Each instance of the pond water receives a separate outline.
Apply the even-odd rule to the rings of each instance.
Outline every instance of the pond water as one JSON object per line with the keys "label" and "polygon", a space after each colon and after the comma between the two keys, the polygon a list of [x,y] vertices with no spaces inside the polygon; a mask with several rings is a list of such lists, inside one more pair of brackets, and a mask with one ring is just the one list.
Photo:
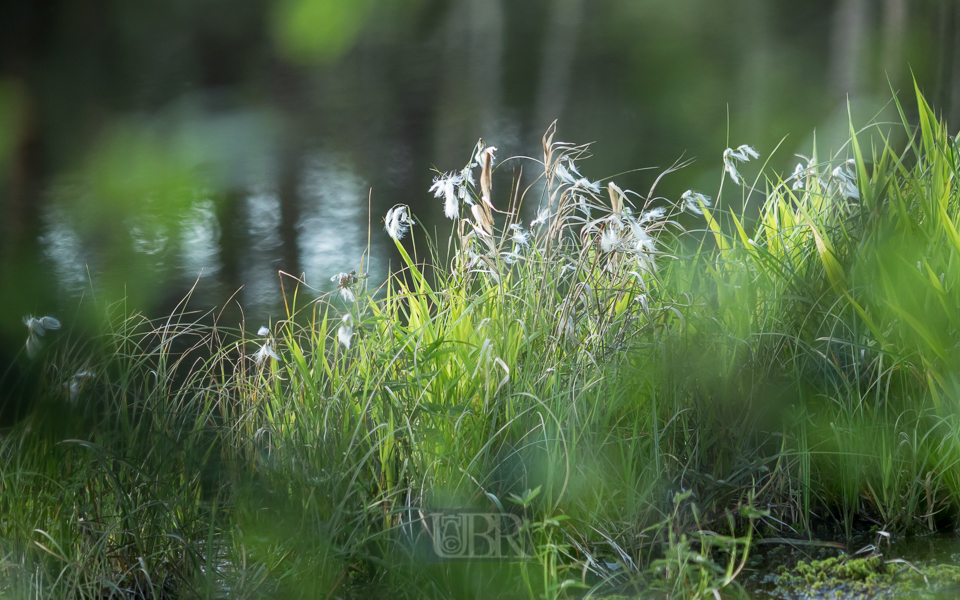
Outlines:
{"label": "pond water", "polygon": [[[0,228],[0,336],[22,338],[20,316],[29,313],[75,314],[80,298],[126,299],[126,307],[156,315],[169,311],[196,284],[191,306],[202,310],[236,301],[251,320],[282,316],[283,273],[304,276],[310,295],[332,290],[331,275],[363,267],[374,284],[382,282],[398,255],[382,231],[382,215],[396,203],[409,204],[418,219],[421,257],[424,231],[446,235],[450,225],[428,191],[434,173],[463,167],[479,137],[498,147],[498,158],[539,154],[539,139],[549,122],[560,119],[559,139],[595,143],[593,157],[580,166],[591,180],[615,177],[620,186],[645,191],[660,171],[682,157],[697,162],[665,180],[657,191],[670,200],[690,188],[715,196],[723,148],[748,142],[762,152],[776,169],[792,169],[795,152],[810,153],[814,130],[822,153],[838,150],[847,133],[847,98],[857,124],[866,123],[890,98],[889,83],[909,97],[911,68],[930,99],[954,122],[960,122],[960,5],[950,2],[823,0],[800,2],[684,0],[372,0],[345,4],[326,0],[161,2],[104,8],[89,0],[54,0],[0,8]],[[537,164],[514,162],[497,175],[502,190],[522,163],[529,176]],[[744,201],[738,189],[729,202]]]}

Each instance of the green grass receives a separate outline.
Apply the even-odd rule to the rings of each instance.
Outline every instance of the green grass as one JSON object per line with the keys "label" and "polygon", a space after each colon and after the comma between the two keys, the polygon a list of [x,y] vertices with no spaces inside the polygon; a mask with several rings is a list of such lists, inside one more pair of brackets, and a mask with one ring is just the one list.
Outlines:
{"label": "green grass", "polygon": [[[464,190],[476,208],[461,204],[450,240],[440,245],[413,226],[413,240],[397,241],[403,268],[378,290],[348,278],[355,303],[331,293],[313,301],[288,289],[288,316],[263,337],[249,333],[260,323],[232,327],[185,309],[163,321],[149,321],[106,306],[103,333],[85,345],[54,344],[39,358],[41,390],[30,415],[0,437],[0,592],[6,597],[459,598],[486,597],[557,598],[614,595],[685,598],[743,595],[737,580],[756,538],[807,538],[841,530],[848,537],[875,526],[899,535],[955,527],[960,510],[960,208],[958,146],[918,93],[919,126],[875,126],[852,134],[845,155],[805,162],[804,186],[765,171],[755,185],[765,200],[755,221],[725,206],[738,188],[725,176],[718,206],[697,205],[693,211],[660,197],[564,183],[564,170],[587,149],[553,142],[553,128],[544,136],[544,161],[512,159],[480,169],[479,183]],[[524,519],[530,560],[501,563],[427,562],[413,538],[423,535],[418,512],[453,508],[502,511]],[[520,217],[549,206],[549,218],[515,238]],[[74,398],[64,386],[79,371],[93,371]],[[267,337],[278,358],[252,359]],[[847,168],[858,199],[832,171]],[[898,150],[888,140],[905,131],[907,143]],[[337,339],[347,313],[353,327]]]}

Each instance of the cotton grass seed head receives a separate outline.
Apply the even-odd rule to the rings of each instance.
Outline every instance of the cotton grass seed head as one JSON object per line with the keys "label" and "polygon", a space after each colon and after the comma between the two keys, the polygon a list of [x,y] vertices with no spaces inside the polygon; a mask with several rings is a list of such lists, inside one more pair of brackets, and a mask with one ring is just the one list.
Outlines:
{"label": "cotton grass seed head", "polygon": [[736,166],[736,162],[747,162],[754,158],[759,158],[759,154],[755,149],[748,145],[741,145],[736,150],[728,148],[724,151],[723,156],[724,168],[736,185],[740,185],[740,175],[737,170]]}
{"label": "cotton grass seed head", "polygon": [[509,226],[512,232],[511,239],[517,246],[525,246],[529,245],[530,233],[523,229],[522,225],[514,223]]}
{"label": "cotton grass seed head", "polygon": [[397,241],[401,240],[415,223],[411,217],[408,205],[397,205],[389,210],[385,217],[385,229],[389,236]]}
{"label": "cotton grass seed head", "polygon": [[443,174],[435,178],[429,191],[433,193],[435,198],[444,198],[444,213],[447,218],[454,220],[459,216],[459,208],[458,195],[461,200],[465,195],[464,179],[462,175],[452,172],[451,173]]}
{"label": "cotton grass seed head", "polygon": [[561,181],[561,182],[566,184],[571,185],[575,184],[577,180],[567,169],[564,165],[562,161],[556,163],[554,169],[554,173]]}
{"label": "cotton grass seed head", "polygon": [[681,204],[682,209],[687,210],[698,215],[702,215],[703,212],[700,205],[708,207],[712,205],[711,198],[701,193],[692,192],[692,190],[688,190],[681,195],[682,206]]}
{"label": "cotton grass seed head", "polygon": [[268,327],[265,326],[261,326],[258,330],[257,335],[261,337],[266,337],[270,335],[270,331]]}
{"label": "cotton grass seed head", "polygon": [[633,239],[636,244],[636,249],[639,253],[656,251],[656,245],[655,241],[639,223],[631,219],[630,222],[630,226]]}
{"label": "cotton grass seed head", "polygon": [[555,174],[565,183],[573,185],[580,179],[583,177],[576,165],[574,159],[568,155],[563,155],[557,162],[555,166]]}
{"label": "cotton grass seed head", "polygon": [[793,182],[791,186],[793,190],[798,190],[806,188],[805,187],[806,169],[802,163],[798,163],[795,168],[791,178]]}
{"label": "cotton grass seed head", "polygon": [[860,200],[859,191],[856,181],[856,162],[850,158],[832,171],[832,176],[837,183],[840,191],[844,197]]}
{"label": "cotton grass seed head", "polygon": [[92,371],[82,371],[75,374],[67,384],[63,385],[68,391],[69,395],[69,399],[72,403],[76,403],[80,393],[84,386],[84,383],[89,379],[95,378],[95,373]]}
{"label": "cotton grass seed head", "polygon": [[[662,207],[658,207],[642,212],[638,223],[642,224],[651,223],[663,219],[666,215],[666,209]],[[706,199],[709,201],[709,198]],[[706,204],[709,205],[709,202]]]}
{"label": "cotton grass seed head", "polygon": [[543,207],[538,210],[537,217],[530,222],[531,229],[547,223],[551,215],[550,208],[548,207]]}
{"label": "cotton grass seed head", "polygon": [[743,161],[747,161],[751,159],[751,158],[756,159],[760,157],[759,153],[755,149],[748,145],[743,144],[737,148],[737,152],[739,160]]}
{"label": "cotton grass seed head", "polygon": [[353,318],[351,314],[348,313],[343,316],[341,325],[338,329],[337,334],[338,340],[348,351],[351,347],[352,337],[354,332],[353,325]]}
{"label": "cotton grass seed head", "polygon": [[613,252],[619,246],[620,240],[618,232],[611,227],[608,227],[603,230],[600,237],[600,243],[602,251],[606,253]]}
{"label": "cotton grass seed head", "polygon": [[26,343],[26,348],[28,355],[31,359],[36,357],[42,348],[42,343],[39,338],[49,331],[57,330],[61,328],[61,324],[55,317],[45,316],[36,319],[32,315],[24,316],[22,320],[28,331],[28,337]]}
{"label": "cotton grass seed head", "polygon": [[42,348],[42,343],[39,337],[32,335],[28,335],[26,343],[26,348],[28,357],[32,359],[36,357],[39,353]]}
{"label": "cotton grass seed head", "polygon": [[272,349],[273,339],[267,339],[261,346],[252,356],[253,360],[258,364],[262,364],[268,357],[278,361],[280,356]]}
{"label": "cotton grass seed head", "polygon": [[23,317],[22,321],[29,331],[29,335],[44,336],[47,330],[57,330],[61,328],[61,324],[55,317],[45,316],[38,318],[32,316]]}
{"label": "cotton grass seed head", "polygon": [[345,302],[352,303],[356,301],[356,296],[351,288],[358,282],[356,271],[352,271],[349,273],[344,273],[342,272],[332,276],[330,280],[337,283],[337,289],[341,297]]}

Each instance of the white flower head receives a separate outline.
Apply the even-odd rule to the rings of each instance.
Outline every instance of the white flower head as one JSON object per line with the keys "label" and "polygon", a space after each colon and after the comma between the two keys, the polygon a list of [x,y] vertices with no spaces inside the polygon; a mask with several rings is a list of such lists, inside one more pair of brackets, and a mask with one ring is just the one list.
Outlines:
{"label": "white flower head", "polygon": [[744,144],[737,148],[737,152],[739,160],[743,161],[747,161],[751,159],[756,159],[760,157],[759,153],[755,149],[748,145]]}
{"label": "white flower head", "polygon": [[82,371],[77,373],[71,378],[70,382],[63,386],[68,389],[70,402],[76,403],[77,400],[86,380],[95,378],[95,373],[92,371]]}
{"label": "white flower head", "polygon": [[681,197],[683,204],[682,208],[695,214],[702,215],[701,204],[707,207],[712,206],[711,198],[701,193],[692,192],[692,190],[687,190]]}
{"label": "white flower head", "polygon": [[44,336],[47,330],[57,330],[61,328],[61,324],[55,317],[45,316],[38,318],[32,316],[23,317],[22,321],[29,331],[29,335]]}
{"label": "white flower head", "polygon": [[351,288],[358,282],[356,271],[352,271],[349,273],[344,273],[342,272],[332,276],[330,280],[337,283],[337,289],[342,299],[349,303],[355,302],[356,298],[355,294]]}
{"label": "white flower head", "polygon": [[571,185],[575,185],[578,180],[583,178],[573,159],[568,155],[563,155],[556,163],[554,168],[556,176],[564,183]]}
{"label": "white flower head", "polygon": [[258,364],[265,362],[268,357],[277,360],[281,360],[272,347],[273,343],[273,339],[267,339],[261,347],[252,356],[253,360]]}
{"label": "white flower head", "polygon": [[600,194],[600,186],[599,182],[592,182],[585,178],[579,178],[573,186],[596,194]]}
{"label": "white flower head", "polygon": [[475,185],[475,181],[472,169],[474,167],[468,166],[461,170],[460,176],[463,184],[473,186]]}
{"label": "white flower head", "polygon": [[474,158],[471,164],[476,163],[477,166],[483,166],[485,161],[485,155],[489,154],[492,162],[494,157],[494,153],[498,148],[491,146],[486,146],[481,137],[477,144]]}
{"label": "white flower head", "polygon": [[36,357],[39,353],[42,348],[42,343],[38,336],[29,333],[26,343],[26,348],[28,357],[32,359]]}
{"label": "white flower head", "polygon": [[859,200],[859,190],[857,186],[855,172],[856,164],[853,159],[849,159],[833,170],[832,175],[837,182],[840,190],[844,197],[853,198]]}
{"label": "white flower head", "polygon": [[602,251],[606,253],[609,253],[615,250],[620,244],[620,240],[618,232],[613,227],[607,227],[602,232],[600,238],[600,243]]}
{"label": "white flower head", "polygon": [[[435,198],[444,198],[444,214],[450,219],[455,220],[459,215],[459,211],[458,194],[461,199],[466,195],[462,185],[464,180],[462,175],[452,172],[451,173],[443,174],[435,178],[429,191],[433,193]],[[464,195],[459,194],[457,188],[460,188]]]}
{"label": "white flower head", "polygon": [[407,205],[399,205],[390,209],[385,217],[385,229],[393,240],[401,240],[409,230],[411,225],[415,224],[411,216]]}
{"label": "white flower head", "polygon": [[643,212],[640,216],[639,223],[642,224],[659,220],[666,216],[666,209],[662,207],[657,207]]}
{"label": "white flower head", "polygon": [[39,353],[42,348],[42,343],[39,337],[44,336],[47,331],[57,330],[61,328],[61,324],[55,317],[45,316],[36,319],[32,316],[27,316],[22,319],[24,324],[28,329],[28,337],[26,343],[26,347],[29,358],[35,358]]}
{"label": "white flower head", "polygon": [[724,151],[723,156],[724,167],[735,184],[740,185],[740,176],[736,168],[736,161],[743,162],[747,162],[753,158],[759,158],[759,153],[749,145],[741,145],[736,150],[728,148]]}
{"label": "white flower head", "polygon": [[468,192],[470,187],[475,187],[476,184],[474,178],[472,169],[473,169],[472,165],[469,165],[460,171],[460,180],[457,189],[457,194],[460,200],[468,201]]}
{"label": "white flower head", "polygon": [[351,314],[348,313],[342,316],[342,323],[337,332],[338,341],[348,350],[350,349],[354,331],[353,326],[353,319]]}
{"label": "white flower head", "polygon": [[549,219],[551,215],[550,208],[548,207],[543,207],[538,210],[537,216],[530,224],[531,228],[533,228],[546,223]]}
{"label": "white flower head", "polygon": [[474,159],[477,165],[482,167],[485,164],[486,156],[489,156],[492,166],[496,150],[497,152],[497,147],[493,146],[485,146],[482,139],[478,142],[477,151]]}
{"label": "white flower head", "polygon": [[270,331],[268,327],[264,326],[261,326],[258,330],[257,335],[260,337],[266,337],[270,335]]}
{"label": "white flower head", "polygon": [[798,163],[795,168],[793,173],[790,179],[793,179],[792,190],[798,190],[805,188],[806,169],[802,163]]}
{"label": "white flower head", "polygon": [[636,250],[639,252],[647,251],[648,252],[656,252],[656,247],[655,240],[648,234],[644,228],[640,226],[637,222],[631,219],[630,222],[631,232],[635,242],[636,242]]}
{"label": "white flower head", "polygon": [[560,179],[562,183],[574,185],[578,179],[573,176],[570,173],[564,166],[562,161],[558,161],[555,165],[554,170],[555,175]]}
{"label": "white flower head", "polygon": [[530,232],[524,230],[521,224],[514,223],[510,225],[510,229],[513,231],[511,239],[517,246],[526,246],[529,244]]}
{"label": "white flower head", "polygon": [[478,166],[482,166],[483,161],[482,158],[482,152],[485,146],[485,143],[481,137],[477,143],[475,147],[474,156],[469,165],[471,167]]}

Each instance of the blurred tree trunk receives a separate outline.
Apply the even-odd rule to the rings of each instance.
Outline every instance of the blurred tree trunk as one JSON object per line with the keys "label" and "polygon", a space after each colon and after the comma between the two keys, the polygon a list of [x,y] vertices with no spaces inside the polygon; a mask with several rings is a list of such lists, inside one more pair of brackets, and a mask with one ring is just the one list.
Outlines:
{"label": "blurred tree trunk", "polygon": [[544,48],[532,132],[538,138],[551,122],[561,117],[566,101],[572,78],[573,65],[583,17],[583,0],[552,0],[547,27],[544,39]]}
{"label": "blurred tree trunk", "polygon": [[32,95],[26,86],[17,86],[19,105],[13,126],[11,150],[6,171],[0,177],[6,189],[2,191],[4,210],[0,229],[3,233],[3,254],[8,261],[25,252],[32,252],[41,232],[40,215],[40,183],[44,174],[40,131],[35,116],[35,107]]}
{"label": "blurred tree trunk", "polygon": [[302,161],[298,148],[289,148],[282,155],[280,169],[280,177],[278,183],[278,190],[280,209],[280,218],[279,231],[281,242],[281,270],[296,277],[300,277],[302,273],[300,258],[299,231],[298,227],[301,216],[301,202],[299,191]]}
{"label": "blurred tree trunk", "polygon": [[908,18],[907,0],[884,0],[883,4],[881,37],[883,45],[882,66],[894,89],[898,88],[906,69],[904,53],[904,41]]}
{"label": "blurred tree trunk", "polygon": [[437,132],[437,145],[439,156],[450,156],[452,161],[441,168],[449,168],[458,164],[467,157],[471,146],[478,136],[495,136],[501,105],[503,68],[502,61],[504,41],[503,28],[503,11],[500,0],[457,0],[451,4],[445,32],[442,83]]}
{"label": "blurred tree trunk", "polygon": [[835,8],[832,21],[830,60],[830,83],[837,97],[855,96],[861,92],[865,43],[866,39],[869,4],[867,0],[840,0]]}
{"label": "blurred tree trunk", "polygon": [[246,203],[243,194],[236,191],[223,192],[217,199],[216,206],[216,215],[220,230],[219,251],[219,257],[222,268],[221,277],[227,296],[239,290],[242,284],[241,260],[244,248],[248,247],[249,241],[245,225],[246,221]]}
{"label": "blurred tree trunk", "polygon": [[473,96],[478,100],[482,130],[489,130],[499,117],[502,94],[502,61],[504,49],[504,35],[503,8],[500,0],[469,0],[468,7],[469,20],[471,24],[469,40],[470,40],[469,61],[470,80],[473,85]]}
{"label": "blurred tree trunk", "polygon": [[739,106],[732,107],[740,117],[741,133],[749,140],[763,139],[770,117],[770,75],[774,68],[771,47],[771,32],[774,28],[772,17],[775,13],[767,0],[749,0],[741,4],[739,26],[743,33],[741,40],[741,52],[739,80]]}

